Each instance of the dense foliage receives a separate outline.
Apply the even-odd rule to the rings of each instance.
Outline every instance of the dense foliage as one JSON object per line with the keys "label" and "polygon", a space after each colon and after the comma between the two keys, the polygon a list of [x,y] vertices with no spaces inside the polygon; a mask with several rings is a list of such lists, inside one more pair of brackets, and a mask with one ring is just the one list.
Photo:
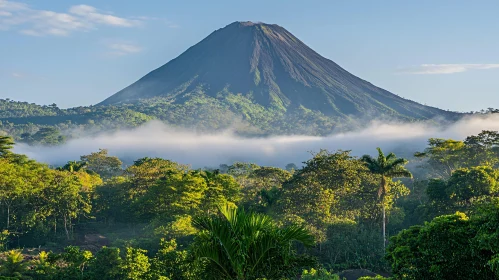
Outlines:
{"label": "dense foliage", "polygon": [[[354,123],[347,120],[340,122],[335,118],[301,107],[289,112],[266,107],[252,102],[250,98],[244,96],[228,93],[218,98],[209,97],[203,94],[193,94],[188,101],[181,103],[176,103],[171,100],[162,98],[148,99],[130,104],[122,104],[114,106],[101,106],[79,107],[67,109],[60,109],[54,104],[50,106],[41,106],[24,102],[17,102],[9,100],[0,100],[0,114],[0,130],[14,136],[16,140],[32,144],[46,144],[43,134],[34,135],[41,129],[52,129],[51,133],[69,139],[104,131],[112,131],[120,129],[133,128],[153,119],[159,120],[170,126],[194,128],[200,131],[209,131],[229,129],[235,129],[237,133],[244,135],[293,134],[327,135],[334,130],[340,130],[355,127]],[[54,144],[52,140],[48,144]]]}
{"label": "dense foliage", "polygon": [[[200,92],[190,94],[188,100],[177,101],[160,97],[142,100],[132,103],[125,103],[109,106],[92,106],[61,109],[55,104],[42,106],[25,102],[19,102],[6,99],[0,99],[0,133],[11,135],[18,141],[34,145],[39,144],[53,145],[62,143],[66,140],[95,134],[102,131],[109,132],[137,127],[151,120],[158,120],[172,127],[192,128],[202,131],[216,131],[231,129],[240,134],[249,136],[285,134],[327,135],[335,131],[345,131],[360,127],[362,123],[355,122],[353,119],[327,115],[317,110],[312,110],[302,106],[289,110],[283,110],[254,103],[250,96],[225,92],[213,98]],[[495,108],[479,113],[484,115],[498,112]]]}
{"label": "dense foliage", "polygon": [[[0,277],[7,279],[294,279],[337,279],[351,275],[365,279],[384,279],[369,271],[390,275],[395,279],[496,279],[499,275],[499,199],[499,132],[484,131],[463,140],[429,139],[427,150],[415,154],[417,167],[406,167],[407,160],[378,150],[377,157],[354,157],[347,151],[321,151],[315,154],[300,167],[289,163],[287,170],[242,162],[237,162],[214,169],[195,170],[185,165],[161,158],[143,158],[124,168],[121,160],[102,149],[56,168],[51,167],[12,152],[13,139],[0,136],[0,253]],[[388,245],[385,252],[382,230],[385,226]],[[413,173],[415,178],[396,181],[391,178],[406,177]]]}

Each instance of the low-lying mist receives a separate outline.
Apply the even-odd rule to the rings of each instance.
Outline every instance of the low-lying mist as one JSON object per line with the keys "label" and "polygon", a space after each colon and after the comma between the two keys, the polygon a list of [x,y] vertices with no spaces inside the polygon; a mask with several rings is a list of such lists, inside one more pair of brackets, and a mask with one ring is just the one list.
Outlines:
{"label": "low-lying mist", "polygon": [[16,145],[15,152],[25,154],[31,158],[54,165],[59,165],[71,160],[79,160],[80,156],[103,149],[108,149],[110,154],[129,162],[142,157],[160,157],[190,165],[195,168],[210,167],[216,167],[223,162],[229,164],[235,161],[246,161],[262,165],[283,167],[290,162],[298,165],[311,157],[310,152],[317,152],[321,149],[336,150],[352,150],[353,155],[374,154],[376,146],[388,151],[394,151],[400,156],[410,156],[413,152],[424,150],[428,138],[451,138],[461,140],[467,136],[477,134],[483,130],[499,130],[499,114],[484,116],[473,116],[465,118],[451,125],[443,127],[421,123],[390,123],[374,121],[366,128],[358,131],[331,135],[326,137],[300,136],[277,136],[262,138],[244,138],[236,136],[229,131],[215,134],[201,134],[191,131],[168,127],[158,121],[154,121],[136,129],[72,140],[61,146],[53,147],[33,147],[23,144]]}

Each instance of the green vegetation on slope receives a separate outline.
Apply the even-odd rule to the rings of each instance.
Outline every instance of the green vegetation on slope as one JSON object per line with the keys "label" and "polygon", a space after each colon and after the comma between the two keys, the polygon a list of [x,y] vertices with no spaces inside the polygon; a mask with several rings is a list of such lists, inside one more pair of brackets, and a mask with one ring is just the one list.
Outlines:
{"label": "green vegetation on slope", "polygon": [[[19,102],[0,100],[0,106],[7,108],[0,113],[0,134],[12,135],[16,140],[33,144],[47,144],[41,135],[34,135],[43,129],[57,130],[50,132],[62,136],[65,140],[98,133],[137,127],[153,119],[157,119],[172,127],[187,128],[194,128],[200,131],[209,132],[233,129],[238,133],[251,136],[277,134],[294,134],[325,135],[330,133],[334,130],[343,130],[353,127],[344,122],[340,123],[334,119],[317,112],[302,107],[290,113],[279,109],[266,108],[251,101],[251,97],[226,93],[221,93],[218,98],[213,98],[198,92],[183,104],[174,103],[165,98],[148,99],[134,104],[121,104],[117,106],[95,106],[60,109],[56,106],[40,106]],[[60,144],[65,141],[61,138]]]}
{"label": "green vegetation on slope", "polygon": [[[71,139],[106,132],[134,128],[154,119],[159,120],[172,127],[194,129],[205,132],[215,132],[230,129],[241,135],[249,136],[301,134],[306,135],[318,135],[322,136],[337,132],[347,131],[367,125],[369,121],[356,120],[352,118],[344,119],[324,115],[323,113],[300,106],[294,110],[285,110],[275,107],[267,107],[255,103],[252,95],[234,94],[224,91],[220,92],[216,97],[211,97],[200,91],[190,95],[188,100],[183,103],[176,103],[167,98],[154,98],[141,100],[135,103],[112,106],[95,106],[60,109],[54,104],[50,106],[40,106],[23,102],[0,99],[0,107],[4,108],[0,113],[0,135],[11,135],[18,141],[33,144],[59,144]],[[494,109],[482,112],[486,114],[493,113]]]}

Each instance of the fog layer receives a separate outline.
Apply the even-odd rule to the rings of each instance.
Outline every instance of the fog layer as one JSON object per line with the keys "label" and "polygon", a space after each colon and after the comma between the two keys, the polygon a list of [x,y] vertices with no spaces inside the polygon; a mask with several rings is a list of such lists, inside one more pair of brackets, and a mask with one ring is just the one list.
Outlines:
{"label": "fog layer", "polygon": [[160,157],[191,165],[195,168],[199,168],[208,166],[215,167],[222,163],[231,163],[235,161],[248,161],[263,165],[283,167],[288,163],[294,163],[298,165],[311,157],[310,152],[317,152],[321,149],[336,150],[352,150],[354,155],[373,154],[378,146],[388,151],[395,151],[400,155],[408,156],[414,152],[424,150],[428,138],[451,138],[461,140],[467,136],[477,134],[483,130],[499,130],[499,113],[485,117],[481,116],[469,117],[446,127],[442,127],[421,123],[390,123],[374,121],[367,128],[357,131],[339,134],[335,134],[325,137],[301,136],[277,136],[262,138],[241,138],[228,131],[216,134],[201,134],[190,131],[168,127],[158,121],[154,121],[136,129],[72,140],[61,146],[53,147],[32,147],[22,144],[16,145],[15,152],[25,154],[31,158],[54,165],[62,164],[70,160],[79,160],[80,156],[103,149],[108,149],[110,154],[114,155],[126,160],[131,160],[143,157]]}

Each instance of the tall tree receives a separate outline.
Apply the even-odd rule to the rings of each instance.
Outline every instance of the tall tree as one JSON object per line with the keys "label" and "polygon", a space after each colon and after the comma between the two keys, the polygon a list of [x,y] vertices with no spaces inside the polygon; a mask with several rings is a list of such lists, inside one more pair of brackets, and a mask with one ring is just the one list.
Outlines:
{"label": "tall tree", "polygon": [[391,266],[394,279],[439,279],[443,280],[464,279],[480,279],[487,280],[498,279],[499,271],[497,266],[498,262],[497,247],[498,242],[497,229],[498,214],[497,205],[488,204],[485,208],[475,210],[469,217],[460,211],[450,215],[439,216],[421,226],[412,226],[391,238],[386,257]]}
{"label": "tall tree", "polygon": [[87,163],[82,161],[79,162],[75,161],[69,161],[68,163],[61,167],[57,168],[57,170],[62,171],[68,171],[72,173],[74,172],[78,172],[81,170],[85,169],[87,165]]}
{"label": "tall tree", "polygon": [[45,207],[43,207],[43,211],[47,213],[54,222],[54,232],[56,232],[57,221],[61,220],[64,228],[67,240],[71,239],[73,232],[73,222],[85,217],[85,215],[90,213],[91,207],[90,198],[82,192],[82,187],[81,182],[77,176],[65,171],[54,171],[54,178],[49,187],[45,188],[43,191],[43,197],[48,198]]}
{"label": "tall tree", "polygon": [[88,155],[81,156],[81,161],[87,162],[87,169],[95,172],[99,174],[102,178],[107,179],[112,177],[121,175],[123,172],[122,165],[122,161],[118,157],[110,156],[108,154],[108,150],[104,149],[100,149],[99,152],[95,152]]}
{"label": "tall tree", "polygon": [[455,170],[462,168],[467,166],[467,162],[462,160],[466,151],[466,146],[464,142],[451,139],[431,138],[428,141],[428,147],[422,152],[415,152],[414,157],[425,160],[421,166],[428,174],[430,178],[449,178]]}
{"label": "tall tree", "polygon": [[[242,206],[246,209],[250,209],[259,212],[265,212],[270,209],[265,209],[270,205],[266,202],[270,202],[265,198],[270,198],[269,196],[265,197],[267,195],[277,195],[282,188],[283,183],[289,180],[293,176],[289,171],[274,167],[259,167],[250,173],[248,177],[249,183],[242,189],[243,197]],[[270,200],[274,200],[275,197]]]}
{"label": "tall tree", "polygon": [[402,178],[400,177],[412,178],[412,173],[404,167],[408,162],[408,160],[403,158],[397,158],[395,154],[391,153],[386,156],[378,146],[378,159],[374,158],[368,155],[364,155],[362,159],[366,164],[369,169],[372,173],[377,174],[381,176],[380,185],[378,191],[378,197],[381,201],[382,207],[382,221],[383,243],[383,247],[386,248],[386,203],[385,199],[389,191],[389,182],[394,178]]}
{"label": "tall tree", "polygon": [[332,222],[342,219],[353,221],[365,220],[374,221],[378,220],[379,213],[373,210],[378,209],[374,193],[378,186],[378,176],[371,173],[363,161],[350,155],[349,151],[337,151],[333,153],[323,150],[305,162],[303,167],[295,172],[290,180],[284,182],[280,196],[275,209],[285,220],[306,225],[307,229],[313,233],[317,242],[324,242],[327,238],[327,228]]}
{"label": "tall tree", "polygon": [[172,161],[159,158],[149,158],[145,157],[135,161],[133,165],[127,168],[124,173],[125,177],[130,179],[131,184],[129,192],[129,196],[134,199],[138,198],[145,194],[149,188],[156,184],[157,181],[167,175],[171,172],[176,173],[184,173],[189,170],[188,166],[177,163]]}
{"label": "tall tree", "polygon": [[222,174],[217,170],[212,172],[208,171],[201,171],[199,175],[205,180],[207,187],[203,197],[202,202],[201,209],[209,214],[215,212],[216,212],[218,205],[230,204],[235,206],[237,202],[241,199],[241,187],[236,181],[233,177],[227,174]]}
{"label": "tall tree", "polygon": [[14,142],[12,138],[8,136],[0,136],[0,157],[4,157],[9,154],[10,154],[12,147],[13,149]]}
{"label": "tall tree", "polygon": [[466,156],[467,160],[471,162],[471,166],[476,166],[480,165],[491,166],[493,167],[497,165],[499,161],[499,132],[495,131],[489,131],[485,130],[477,135],[468,136],[464,142],[467,148],[467,152]]}

